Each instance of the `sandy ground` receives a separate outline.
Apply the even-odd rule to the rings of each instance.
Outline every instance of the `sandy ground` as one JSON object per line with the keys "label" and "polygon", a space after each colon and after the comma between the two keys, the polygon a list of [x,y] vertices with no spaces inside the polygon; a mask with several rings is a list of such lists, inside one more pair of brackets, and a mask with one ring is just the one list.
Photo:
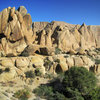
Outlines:
{"label": "sandy ground", "polygon": [[5,82],[0,83],[0,100],[19,100],[13,96],[16,91],[27,88],[27,90],[28,88],[31,94],[31,97],[27,100],[33,100],[37,98],[37,100],[44,100],[38,97],[35,97],[37,96],[33,93],[31,92],[41,84],[45,84],[48,83],[48,79],[40,78],[36,77],[38,78],[33,79],[31,82],[27,81],[29,82],[25,81],[27,82],[20,80],[22,79],[17,78],[9,82],[3,83]]}

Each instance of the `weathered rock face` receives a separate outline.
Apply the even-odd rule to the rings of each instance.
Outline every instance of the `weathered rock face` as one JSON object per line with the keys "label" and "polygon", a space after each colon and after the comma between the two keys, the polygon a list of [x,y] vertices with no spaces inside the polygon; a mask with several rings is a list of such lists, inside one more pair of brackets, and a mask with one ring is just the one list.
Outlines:
{"label": "weathered rock face", "polygon": [[[17,9],[19,10],[15,10],[15,7],[11,8],[11,7],[5,9],[1,12],[0,13],[0,42],[1,40],[0,44],[1,46],[0,51],[4,51],[5,55],[3,56],[16,56],[21,54],[21,53],[27,45],[28,44],[29,44],[31,40],[31,44],[32,42],[32,38],[33,32],[31,27],[32,23],[32,20],[30,15],[26,13],[28,12],[27,11],[25,7],[22,6]],[[28,37],[26,36],[29,35]]]}
{"label": "weathered rock face", "polygon": [[61,49],[62,51],[67,52],[73,51],[77,53],[83,54],[87,53],[84,51],[93,48],[91,47],[100,48],[100,26],[94,26],[92,25],[88,26],[83,23],[82,25],[74,25],[63,22],[60,22],[54,21],[50,23],[45,23],[45,26],[43,21],[42,23],[41,21],[41,24],[38,22],[33,23],[33,28],[36,28],[37,30],[37,38],[36,40],[39,45],[47,46],[52,47],[57,47]]}
{"label": "weathered rock face", "polygon": [[63,72],[74,66],[78,67],[82,67],[82,66],[86,67],[89,71],[92,71],[97,74],[100,74],[100,62],[98,63],[97,63],[90,58],[89,56],[83,55],[68,55],[58,54],[60,55],[48,56],[43,56],[37,55],[26,57],[8,57],[10,58],[5,57],[1,57],[0,60],[0,78],[1,78],[0,82],[3,81],[9,81],[17,77],[25,77],[25,72],[29,71],[30,70],[34,71],[35,69],[39,68],[39,69],[44,76],[46,74],[44,73],[49,73],[49,72],[54,74],[58,73]]}
{"label": "weathered rock face", "polygon": [[[64,22],[54,21],[50,23],[46,22],[33,22],[33,24],[32,25],[32,20],[30,14],[27,14],[27,11],[25,7],[24,6],[20,6],[16,11],[14,6],[13,8],[9,7],[0,12],[0,52],[2,56],[17,56],[21,54],[27,46],[35,44],[36,45],[40,45],[40,48],[44,46],[44,47],[48,48],[58,48],[62,50],[62,52],[69,52],[74,54],[78,53],[83,54],[87,53],[84,51],[93,48],[91,47],[100,48],[100,26],[88,26],[83,23],[82,25],[75,25],[69,24]],[[36,47],[32,52],[30,55],[34,53],[36,51]],[[52,52],[52,49],[51,50],[46,50],[47,52]],[[44,51],[43,49],[42,51]]]}
{"label": "weathered rock face", "polygon": [[[91,49],[100,48],[100,26],[88,26],[83,23],[82,25],[74,25],[63,22],[55,21],[50,22],[52,23],[44,22],[34,22],[32,23],[31,15],[26,13],[28,12],[24,6],[20,6],[17,11],[14,6],[13,8],[9,7],[0,12],[0,57],[5,57],[5,56],[9,57],[16,56],[35,56],[35,54],[39,54],[45,56],[53,56],[60,53],[68,53],[71,55],[80,55],[80,56],[70,57],[67,58],[59,57],[60,62],[58,63],[54,63],[52,67],[51,68],[53,72],[59,69],[60,69],[63,71],[67,70],[68,69],[73,66],[85,66],[89,71],[91,65],[97,73],[96,69],[100,70],[99,69],[98,65],[94,66],[94,64],[90,59],[85,56],[82,56],[83,55],[89,55],[90,57],[92,56],[99,55]],[[2,61],[0,61],[0,64],[3,66],[9,67],[10,64],[11,68],[13,66],[15,66],[21,70],[20,68],[25,68],[30,65],[29,63],[30,61],[25,58],[21,59],[14,60],[15,64],[8,60],[9,63],[6,64],[6,60]],[[92,50],[92,52],[89,52],[89,50]],[[43,66],[40,68],[44,68]]]}
{"label": "weathered rock face", "polygon": [[[74,25],[63,22],[55,21],[50,22],[52,23],[46,22],[34,22],[32,23],[31,15],[27,13],[27,9],[23,6],[20,6],[17,11],[14,6],[13,8],[9,7],[0,12],[0,100],[17,100],[14,96],[12,99],[12,97],[16,91],[17,90],[30,87],[29,91],[30,90],[34,91],[33,90],[35,87],[40,85],[41,84],[47,83],[49,77],[50,79],[51,75],[55,76],[60,73],[65,71],[72,67],[85,67],[88,71],[92,71],[93,72],[98,76],[100,76],[100,26],[96,26],[92,25],[88,26],[83,23],[82,25]],[[33,95],[31,99],[33,100],[35,95]],[[37,98],[37,99],[41,99],[42,100],[41,98]]]}

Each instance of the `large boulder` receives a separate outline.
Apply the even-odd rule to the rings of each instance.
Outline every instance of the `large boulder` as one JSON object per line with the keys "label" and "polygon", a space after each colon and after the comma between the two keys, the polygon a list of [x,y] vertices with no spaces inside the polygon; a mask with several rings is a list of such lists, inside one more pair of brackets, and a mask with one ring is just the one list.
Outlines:
{"label": "large boulder", "polygon": [[39,72],[43,72],[41,73],[43,74],[47,73],[45,71],[44,62],[43,58],[44,60],[44,58],[40,56],[33,56],[32,58],[31,56],[30,66],[34,66],[32,67],[37,68],[41,71]]}
{"label": "large boulder", "polygon": [[25,48],[26,48],[27,44],[32,44],[33,42],[32,38],[33,38],[32,34],[33,35],[32,27],[31,29],[32,21],[31,17],[28,13],[27,15],[27,11],[25,7],[23,6],[22,6],[17,9],[19,10],[15,10],[15,7],[12,7],[14,8],[9,7],[5,9],[1,12],[0,13],[0,42],[1,40],[0,45],[2,45],[1,48],[2,48],[0,52],[3,51],[4,51],[6,57],[7,56],[15,56],[20,55]]}
{"label": "large boulder", "polygon": [[17,68],[22,69],[20,68],[25,68],[29,66],[29,59],[24,57],[23,59],[23,57],[21,58],[16,59],[15,64]]}
{"label": "large boulder", "polygon": [[40,54],[38,53],[40,53],[39,47],[41,46],[37,45],[31,45],[33,44],[29,45],[25,48],[21,54],[21,56],[30,56],[35,54],[36,53]]}
{"label": "large boulder", "polygon": [[66,60],[66,62],[69,68],[73,66],[74,66],[74,62],[73,57],[68,57]]}
{"label": "large boulder", "polygon": [[79,57],[74,57],[74,60],[75,66],[82,67],[83,65],[83,60]]}
{"label": "large boulder", "polygon": [[14,62],[10,59],[7,59],[3,58],[5,59],[0,59],[0,65],[2,65],[2,66],[10,68],[15,66]]}

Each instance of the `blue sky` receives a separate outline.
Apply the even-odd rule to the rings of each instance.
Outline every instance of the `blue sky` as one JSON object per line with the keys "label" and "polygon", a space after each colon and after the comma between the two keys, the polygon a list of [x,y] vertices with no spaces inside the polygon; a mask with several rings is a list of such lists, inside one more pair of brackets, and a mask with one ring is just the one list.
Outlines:
{"label": "blue sky", "polygon": [[16,9],[20,6],[25,6],[27,9],[29,14],[30,12],[32,19],[33,22],[40,21],[45,21],[49,22],[54,21],[64,21],[68,23],[75,24],[82,24],[84,22],[88,25],[100,25],[100,0],[0,0],[0,11],[1,11],[5,8],[9,7],[9,6],[13,7],[14,5],[16,8]]}

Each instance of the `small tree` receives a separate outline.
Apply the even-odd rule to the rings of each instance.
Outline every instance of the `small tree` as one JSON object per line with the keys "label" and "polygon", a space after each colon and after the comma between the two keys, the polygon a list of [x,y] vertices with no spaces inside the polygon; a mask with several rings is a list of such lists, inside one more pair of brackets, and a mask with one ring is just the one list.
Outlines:
{"label": "small tree", "polygon": [[73,95],[70,95],[73,90],[75,93],[73,94],[77,93],[75,91],[77,90],[77,92],[81,93],[81,94],[83,97],[89,93],[89,92],[93,90],[94,87],[95,89],[96,83],[96,79],[95,75],[91,72],[89,72],[86,68],[82,67],[74,67],[70,68],[67,72],[66,70],[65,75],[62,83],[64,87],[64,93],[68,96],[69,94],[69,97]]}
{"label": "small tree", "polygon": [[96,87],[92,92],[91,90],[88,96],[90,99],[91,100],[100,100],[100,87]]}

